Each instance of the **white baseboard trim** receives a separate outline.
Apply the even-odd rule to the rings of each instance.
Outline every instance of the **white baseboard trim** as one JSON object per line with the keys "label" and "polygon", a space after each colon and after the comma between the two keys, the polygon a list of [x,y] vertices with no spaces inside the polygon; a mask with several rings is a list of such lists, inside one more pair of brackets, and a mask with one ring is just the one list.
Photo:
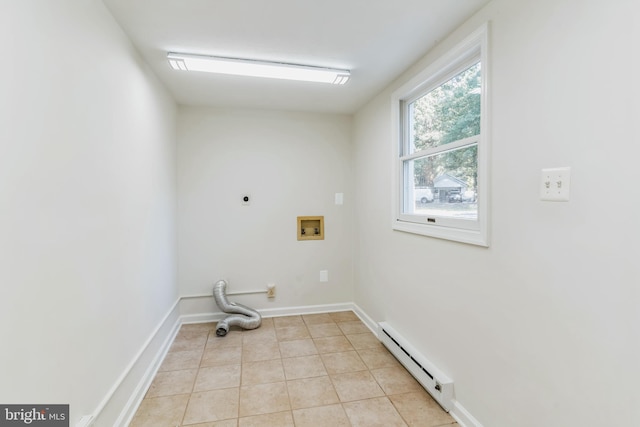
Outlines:
{"label": "white baseboard trim", "polygon": [[125,406],[120,416],[114,425],[128,426],[131,422],[140,404],[144,398],[163,361],[181,326],[180,319],[176,319],[174,323],[156,355],[140,380],[137,387]]}
{"label": "white baseboard trim", "polygon": [[325,313],[344,311],[353,311],[353,303],[340,303],[338,304],[329,304],[309,306],[304,306],[280,308],[260,310],[261,315],[265,317],[273,317],[286,316],[301,315]]}
{"label": "white baseboard trim", "polygon": [[179,308],[180,297],[178,298],[145,342],[93,413],[86,417],[93,417],[87,426],[98,427],[127,426],[135,413],[180,327]]}
{"label": "white baseboard trim", "polygon": [[[323,313],[343,311],[354,311],[354,304],[350,303],[339,303],[337,304],[329,304],[309,306],[288,307],[268,309],[261,309],[257,310],[264,318]],[[211,322],[218,321],[228,314],[220,312],[206,312],[204,313],[199,313],[181,314],[182,324]]]}
{"label": "white baseboard trim", "polygon": [[220,320],[224,317],[222,312],[216,313],[202,313],[183,315],[180,316],[181,322],[183,324],[190,324],[201,323],[216,322]]}
{"label": "white baseboard trim", "polygon": [[453,408],[451,409],[450,414],[461,426],[466,427],[483,427],[481,423],[470,414],[459,402],[454,400],[453,404]]}
{"label": "white baseboard trim", "polygon": [[379,336],[379,327],[377,322],[376,322],[367,315],[357,304],[353,303],[352,305],[353,307],[352,309],[354,312],[366,326],[370,329],[373,334],[377,337]]}

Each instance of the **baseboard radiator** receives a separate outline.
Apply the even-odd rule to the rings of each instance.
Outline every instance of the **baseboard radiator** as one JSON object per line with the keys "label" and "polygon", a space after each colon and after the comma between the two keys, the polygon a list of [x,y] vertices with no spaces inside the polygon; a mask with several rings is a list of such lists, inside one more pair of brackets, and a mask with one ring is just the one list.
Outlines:
{"label": "baseboard radiator", "polygon": [[399,334],[385,322],[379,322],[379,339],[389,350],[405,367],[413,376],[448,413],[453,407],[453,381],[439,370],[423,356],[419,353]]}

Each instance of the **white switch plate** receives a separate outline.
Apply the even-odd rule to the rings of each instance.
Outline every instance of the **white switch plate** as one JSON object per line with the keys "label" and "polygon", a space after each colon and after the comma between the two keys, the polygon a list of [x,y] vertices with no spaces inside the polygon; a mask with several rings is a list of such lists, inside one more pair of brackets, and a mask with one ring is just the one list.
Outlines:
{"label": "white switch plate", "polygon": [[540,199],[544,201],[569,201],[570,189],[570,167],[563,167],[561,168],[554,168],[542,169],[540,181]]}
{"label": "white switch plate", "polygon": [[319,281],[322,282],[328,282],[328,270],[321,270],[319,276]]}
{"label": "white switch plate", "polygon": [[335,193],[335,205],[343,205],[344,199],[344,194],[342,193]]}

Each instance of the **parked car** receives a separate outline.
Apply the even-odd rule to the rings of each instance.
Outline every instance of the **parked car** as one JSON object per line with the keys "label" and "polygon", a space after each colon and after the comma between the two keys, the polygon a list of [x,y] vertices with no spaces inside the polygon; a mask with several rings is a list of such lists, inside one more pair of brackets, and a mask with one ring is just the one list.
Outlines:
{"label": "parked car", "polygon": [[429,188],[417,188],[414,190],[415,200],[416,202],[424,204],[433,202],[434,200],[434,196],[432,190]]}
{"label": "parked car", "polygon": [[477,198],[477,195],[475,191],[469,190],[467,191],[465,191],[462,195],[462,201],[465,202],[475,202]]}
{"label": "parked car", "polygon": [[458,202],[462,202],[462,198],[461,194],[457,191],[451,191],[448,195],[448,202],[451,203]]}

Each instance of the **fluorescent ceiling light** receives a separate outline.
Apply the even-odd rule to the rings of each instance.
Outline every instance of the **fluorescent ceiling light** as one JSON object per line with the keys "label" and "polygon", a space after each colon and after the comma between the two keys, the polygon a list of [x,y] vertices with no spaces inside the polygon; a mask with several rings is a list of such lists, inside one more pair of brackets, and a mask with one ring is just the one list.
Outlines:
{"label": "fluorescent ceiling light", "polygon": [[343,70],[301,65],[243,59],[172,53],[168,53],[167,57],[172,69],[187,71],[198,71],[236,75],[307,81],[337,84],[345,84],[350,76],[350,70]]}

